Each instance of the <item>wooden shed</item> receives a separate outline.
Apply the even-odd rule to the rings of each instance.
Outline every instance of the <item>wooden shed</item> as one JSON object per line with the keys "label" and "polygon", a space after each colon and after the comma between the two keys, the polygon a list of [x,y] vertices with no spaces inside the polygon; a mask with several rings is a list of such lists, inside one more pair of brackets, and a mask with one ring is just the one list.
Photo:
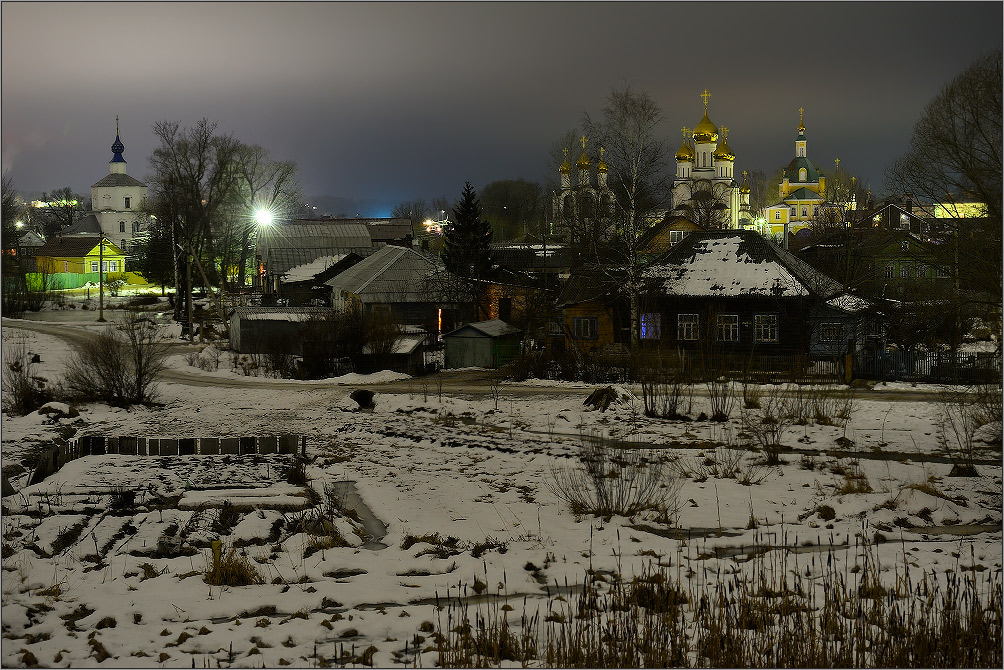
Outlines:
{"label": "wooden shed", "polygon": [[444,346],[445,368],[452,369],[471,367],[499,368],[513,360],[518,354],[523,333],[517,328],[498,319],[494,320],[470,323],[443,336]]}

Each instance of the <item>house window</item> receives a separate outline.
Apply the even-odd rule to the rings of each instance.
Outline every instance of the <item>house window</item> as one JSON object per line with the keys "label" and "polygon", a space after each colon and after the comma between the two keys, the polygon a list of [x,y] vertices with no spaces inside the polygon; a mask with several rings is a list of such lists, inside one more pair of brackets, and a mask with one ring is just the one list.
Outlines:
{"label": "house window", "polygon": [[69,265],[68,261],[63,261],[63,272],[68,274],[69,270]]}
{"label": "house window", "polygon": [[807,170],[804,168],[800,168],[799,171],[799,179],[798,177],[799,182],[806,182],[807,180]]}
{"label": "house window", "polygon": [[794,219],[797,215],[797,211],[796,207],[791,207],[790,210],[790,216]]}
{"label": "house window", "polygon": [[678,314],[678,327],[677,340],[688,340],[693,341],[698,339],[699,314]]}
{"label": "house window", "polygon": [[950,275],[949,271],[945,268],[941,267],[937,267],[936,272],[936,276],[939,278],[948,278]]}
{"label": "house window", "polygon": [[894,275],[895,266],[891,264],[885,267],[885,278],[892,278],[896,275]]}
{"label": "house window", "polygon": [[661,339],[661,313],[644,313],[641,315],[640,328],[640,337],[643,339]]}
{"label": "house window", "polygon": [[927,278],[927,266],[923,263],[917,263],[917,278]]}
{"label": "house window", "polygon": [[130,209],[131,207],[131,197],[124,197],[124,208],[126,209]]}
{"label": "house window", "polygon": [[908,266],[905,262],[900,265],[900,278],[907,278],[908,276]]}
{"label": "house window", "polygon": [[900,213],[900,228],[906,230],[910,230],[910,224],[908,215],[905,213]]}
{"label": "house window", "polygon": [[598,334],[598,319],[595,317],[575,317],[573,320],[573,337],[576,339],[596,339]]}
{"label": "house window", "polygon": [[686,234],[686,231],[670,231],[670,243],[673,245],[677,244],[682,241]]}
{"label": "house window", "polygon": [[829,342],[842,342],[844,338],[843,335],[843,324],[839,323],[822,323],[820,326],[820,330],[819,335],[820,341]]}
{"label": "house window", "polygon": [[564,333],[564,323],[562,319],[558,318],[553,318],[548,321],[548,335],[555,336],[562,336]]}
{"label": "house window", "polygon": [[98,272],[99,268],[98,265],[98,261],[91,261],[90,264],[90,271],[93,272]]}
{"label": "house window", "polygon": [[775,220],[780,220],[781,218],[781,213],[780,211],[776,211],[775,214]]}
{"label": "house window", "polygon": [[778,341],[778,314],[760,314],[754,316],[754,331],[756,341],[763,342],[774,342]]}
{"label": "house window", "polygon": [[101,264],[102,272],[107,273],[108,271],[108,261],[102,261]]}
{"label": "house window", "polygon": [[118,270],[118,262],[113,260],[114,261],[109,261],[109,271],[112,272],[117,272]]}
{"label": "house window", "polygon": [[808,216],[808,212],[807,208],[803,206],[801,210],[801,215],[804,219],[805,218]]}
{"label": "house window", "polygon": [[120,221],[119,224],[119,232],[125,232],[126,230],[126,226],[125,221]]}
{"label": "house window", "polygon": [[717,337],[718,341],[729,342],[739,342],[739,318],[737,314],[724,314],[717,317]]}
{"label": "house window", "polygon": [[140,225],[138,221],[134,221],[132,224],[132,232],[139,232],[140,229]]}

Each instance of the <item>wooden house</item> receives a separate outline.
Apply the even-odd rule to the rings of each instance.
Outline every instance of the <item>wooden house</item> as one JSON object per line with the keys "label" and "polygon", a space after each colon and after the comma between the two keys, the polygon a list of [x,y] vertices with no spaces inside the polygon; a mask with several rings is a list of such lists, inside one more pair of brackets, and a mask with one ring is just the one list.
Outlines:
{"label": "wooden house", "polygon": [[100,236],[85,235],[53,236],[35,251],[36,265],[40,272],[48,272],[52,274],[93,274],[96,282],[99,271],[104,274],[105,281],[121,278],[126,271],[126,257],[123,251],[106,237],[102,245]]}

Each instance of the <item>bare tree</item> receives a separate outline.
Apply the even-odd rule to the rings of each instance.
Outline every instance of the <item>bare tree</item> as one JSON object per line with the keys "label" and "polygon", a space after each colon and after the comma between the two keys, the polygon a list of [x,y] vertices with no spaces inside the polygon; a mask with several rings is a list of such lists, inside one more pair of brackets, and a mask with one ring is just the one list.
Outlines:
{"label": "bare tree", "polygon": [[[153,130],[160,143],[149,160],[154,173],[151,179],[153,209],[158,219],[171,226],[176,268],[176,293],[179,297],[190,288],[187,281],[191,273],[180,271],[186,264],[186,255],[208,259],[214,257],[213,233],[215,224],[220,220],[221,211],[235,192],[237,173],[235,166],[240,143],[231,136],[216,134],[217,123],[203,118],[193,127],[182,129],[179,122],[162,121],[155,124]],[[183,302],[175,301],[175,319],[181,321]]]}
{"label": "bare tree", "polygon": [[689,199],[677,208],[692,221],[708,229],[714,230],[725,229],[729,227],[730,195],[730,187],[724,183],[716,183],[706,180],[698,180],[694,185],[694,189]]}
{"label": "bare tree", "polygon": [[[946,213],[950,218],[942,220],[955,223],[948,227],[952,254],[955,325],[952,340],[953,350],[957,348],[961,337],[963,302],[961,291],[963,281],[985,292],[998,306],[1002,288],[1002,91],[1002,51],[998,49],[980,57],[966,70],[946,85],[928,105],[914,128],[908,151],[890,166],[886,173],[886,185],[890,192],[913,195],[914,205],[920,207],[928,217]],[[983,205],[983,217],[965,220],[974,214],[959,204],[974,201]],[[977,253],[964,253],[969,240],[974,242]],[[960,261],[965,258],[964,280]]]}
{"label": "bare tree", "polygon": [[657,103],[645,92],[636,91],[626,85],[610,93],[599,120],[586,115],[583,124],[586,130],[606,151],[603,158],[608,165],[610,186],[616,197],[616,234],[609,248],[618,284],[630,303],[630,338],[632,349],[637,348],[643,268],[639,253],[639,239],[655,218],[654,213],[666,210],[670,197],[671,177],[667,169],[670,154],[667,141],[656,134],[664,115]]}

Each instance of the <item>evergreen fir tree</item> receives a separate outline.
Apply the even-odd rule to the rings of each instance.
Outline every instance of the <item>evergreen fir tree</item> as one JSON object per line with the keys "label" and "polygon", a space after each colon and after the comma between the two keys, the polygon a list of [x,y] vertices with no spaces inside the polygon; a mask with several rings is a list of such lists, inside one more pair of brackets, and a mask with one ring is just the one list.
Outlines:
{"label": "evergreen fir tree", "polygon": [[453,209],[454,221],[449,224],[444,236],[443,262],[447,270],[458,276],[468,278],[485,278],[491,270],[491,251],[492,231],[489,222],[482,218],[480,203],[471,184],[466,182],[462,196],[457,206]]}

